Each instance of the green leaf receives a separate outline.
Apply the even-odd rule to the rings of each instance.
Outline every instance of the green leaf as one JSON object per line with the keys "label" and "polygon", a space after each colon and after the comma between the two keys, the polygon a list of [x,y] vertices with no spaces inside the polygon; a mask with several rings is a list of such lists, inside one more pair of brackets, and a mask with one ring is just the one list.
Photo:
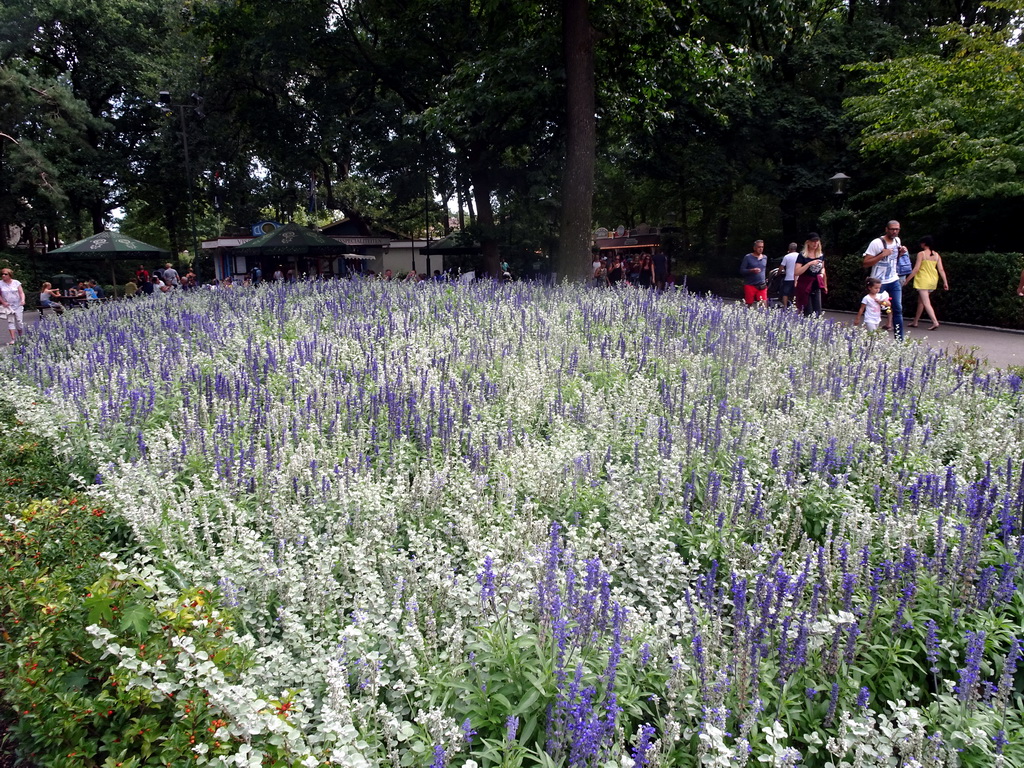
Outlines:
{"label": "green leaf", "polygon": [[527,671],[527,678],[537,691],[542,695],[546,695],[546,688],[544,684],[544,679],[542,676],[533,674]]}
{"label": "green leaf", "polygon": [[522,744],[528,744],[533,735],[536,730],[539,721],[537,716],[528,716],[525,720],[517,737],[518,741]]}
{"label": "green leaf", "polygon": [[88,677],[83,670],[73,669],[63,676],[62,683],[64,691],[78,690],[82,689],[88,682]]}
{"label": "green leaf", "polygon": [[147,634],[150,624],[155,617],[154,613],[148,605],[144,604],[131,604],[126,606],[121,616],[121,620],[119,627],[122,631],[130,629],[134,629],[137,635],[142,639]]}
{"label": "green leaf", "polygon": [[84,599],[83,604],[88,613],[88,620],[90,624],[111,623],[113,619],[113,613],[110,608],[114,602],[113,598],[105,597],[93,597]]}
{"label": "green leaf", "polygon": [[531,707],[537,702],[541,695],[539,691],[535,689],[530,691],[514,710],[513,714],[518,716],[530,710]]}

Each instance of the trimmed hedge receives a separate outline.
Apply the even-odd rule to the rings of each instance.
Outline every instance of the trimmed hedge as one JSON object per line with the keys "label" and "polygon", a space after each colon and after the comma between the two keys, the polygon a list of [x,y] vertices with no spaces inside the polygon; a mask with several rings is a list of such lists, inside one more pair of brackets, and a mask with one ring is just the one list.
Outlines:
{"label": "trimmed hedge", "polygon": [[[1024,298],[1017,297],[1016,290],[1024,263],[1023,254],[998,254],[994,253],[972,254],[946,253],[941,256],[951,289],[947,292],[940,287],[932,295],[932,302],[940,322],[958,322],[1007,328],[1024,329]],[[856,311],[865,292],[864,281],[870,271],[862,268],[862,254],[853,254],[841,257],[831,257],[827,260],[829,293],[824,302],[827,309]],[[904,317],[912,317],[917,307],[918,295],[916,290],[905,286],[903,295]]]}

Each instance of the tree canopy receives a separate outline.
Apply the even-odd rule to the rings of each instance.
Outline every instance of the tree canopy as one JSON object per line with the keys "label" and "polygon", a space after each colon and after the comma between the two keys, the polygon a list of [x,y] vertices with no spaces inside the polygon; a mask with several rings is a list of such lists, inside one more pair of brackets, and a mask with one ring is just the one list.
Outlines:
{"label": "tree canopy", "polygon": [[[1024,54],[1020,39],[1020,22],[1024,4],[1016,1],[985,6],[990,21],[971,24],[951,23],[934,28],[935,50],[853,67],[874,87],[872,92],[848,98],[846,105],[852,119],[862,128],[856,147],[867,158],[892,168],[899,178],[891,194],[914,218],[937,224],[953,210],[976,220],[982,204],[993,214],[1019,205],[1024,194],[1024,130],[1018,117],[1024,106]],[[973,232],[972,237],[983,238],[982,249],[1002,233]]]}
{"label": "tree canopy", "polygon": [[[497,268],[499,248],[552,254],[560,273],[582,280],[588,274],[590,233],[597,226],[673,225],[679,233],[677,257],[722,261],[756,236],[775,246],[820,228],[838,249],[852,248],[882,220],[898,215],[951,241],[960,237],[954,222],[967,221],[986,232],[984,247],[1003,247],[1010,238],[1004,213],[1021,198],[1019,102],[1021,1],[899,4],[888,0],[775,0],[771,2],[551,0],[296,0],[291,3],[148,0],[71,4],[58,0],[11,0],[0,9],[0,228],[8,238],[45,246],[105,228],[120,214],[122,228],[179,251],[191,242],[190,219],[206,237],[266,219],[347,217],[408,235],[447,234],[458,217],[468,238],[482,243],[490,272]],[[853,177],[852,194],[839,207],[826,182],[839,169]],[[170,92],[170,105],[158,105],[158,92]]]}

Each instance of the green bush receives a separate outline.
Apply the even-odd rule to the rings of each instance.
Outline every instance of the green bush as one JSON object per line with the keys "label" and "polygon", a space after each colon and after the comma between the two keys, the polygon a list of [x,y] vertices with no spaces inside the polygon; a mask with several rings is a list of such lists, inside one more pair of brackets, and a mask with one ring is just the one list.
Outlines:
{"label": "green bush", "polygon": [[[0,400],[0,430],[6,439],[0,440],[0,485],[3,489],[0,505],[1,512],[14,512],[32,500],[72,495],[74,487],[71,476],[92,477],[95,469],[82,461],[71,467],[69,460],[57,456],[51,443],[23,429],[15,411],[7,402]],[[61,471],[54,471],[59,466]]]}
{"label": "green bush", "polygon": [[[128,525],[70,488],[72,475],[91,477],[95,469],[68,460],[51,440],[31,433],[19,420],[10,404],[0,399],[0,469],[2,525],[0,535],[0,724],[8,723],[16,751],[30,763],[55,768],[126,768],[191,765],[216,759],[235,760],[257,748],[262,765],[281,768],[302,762],[278,731],[287,727],[294,703],[288,698],[259,702],[244,725],[210,696],[216,685],[231,686],[251,662],[248,647],[238,641],[224,613],[217,609],[217,595],[201,588],[172,586],[167,579],[181,581],[175,574],[156,570],[142,554]],[[191,675],[202,675],[205,683],[191,687],[184,682]],[[255,718],[270,724],[259,732],[252,729]]]}
{"label": "green bush", "polygon": [[[932,295],[932,302],[940,322],[959,322],[1008,328],[1024,329],[1024,300],[1015,294],[1024,262],[1022,254],[970,254],[946,253],[941,257],[951,287],[948,292],[939,287]],[[870,272],[862,267],[862,255],[858,253],[828,258],[829,292],[824,304],[828,309],[856,311],[865,292],[864,281]],[[917,291],[910,287],[904,287],[904,317],[913,316],[917,306]]]}
{"label": "green bush", "polygon": [[[21,753],[35,763],[56,768],[193,764],[198,743],[211,756],[235,751],[237,739],[220,730],[229,723],[202,693],[170,690],[159,696],[137,672],[144,665],[168,665],[178,652],[172,639],[189,635],[193,652],[227,667],[245,665],[244,653],[223,638],[227,626],[211,605],[210,596],[201,589],[184,590],[171,604],[157,600],[151,585],[114,561],[109,549],[129,550],[129,532],[103,510],[73,499],[59,502],[39,501],[29,504],[0,531],[0,564],[6,576],[0,587],[0,673],[4,680],[2,699]],[[111,642],[122,652],[110,654]]]}

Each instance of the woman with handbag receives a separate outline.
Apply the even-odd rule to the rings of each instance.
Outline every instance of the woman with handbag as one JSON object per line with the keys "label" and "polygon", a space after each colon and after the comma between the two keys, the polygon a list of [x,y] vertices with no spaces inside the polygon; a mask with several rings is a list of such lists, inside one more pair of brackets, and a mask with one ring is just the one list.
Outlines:
{"label": "woman with handbag", "polygon": [[794,269],[796,280],[795,301],[797,309],[808,317],[812,312],[819,317],[823,314],[822,305],[822,294],[827,292],[827,278],[820,236],[813,232],[808,235],[803,252],[797,259]]}
{"label": "woman with handbag", "polygon": [[919,299],[914,319],[909,325],[917,328],[923,311],[926,312],[932,323],[928,330],[936,330],[939,326],[930,298],[931,292],[937,289],[939,277],[941,276],[944,290],[949,290],[948,282],[943,266],[940,254],[933,250],[933,238],[929,236],[924,236],[919,239],[920,248],[914,268],[908,276],[908,280],[918,292]]}
{"label": "woman with handbag", "polygon": [[21,283],[13,278],[13,273],[9,268],[5,268],[0,271],[0,304],[6,317],[11,339],[9,344],[14,344],[17,336],[24,334],[23,314],[25,303],[25,294]]}

